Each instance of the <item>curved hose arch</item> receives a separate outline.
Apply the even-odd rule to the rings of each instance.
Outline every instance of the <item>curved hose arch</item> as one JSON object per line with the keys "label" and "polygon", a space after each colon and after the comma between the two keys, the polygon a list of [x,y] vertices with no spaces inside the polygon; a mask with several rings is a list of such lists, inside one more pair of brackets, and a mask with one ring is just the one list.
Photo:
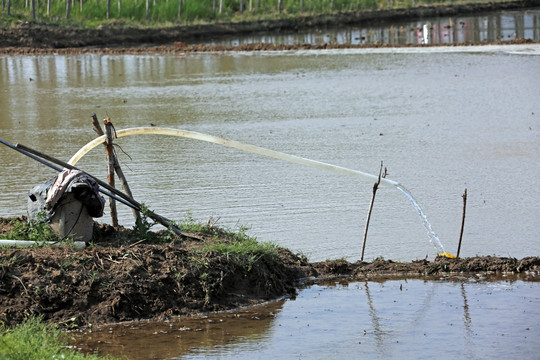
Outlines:
{"label": "curved hose arch", "polygon": [[[359,178],[370,181],[378,181],[378,176],[363,172],[343,167],[301,157],[280,152],[216,136],[185,130],[169,128],[153,127],[139,127],[135,128],[122,129],[116,132],[117,137],[122,137],[136,135],[148,134],[163,135],[181,137],[204,141],[253,153],[302,165],[313,167],[340,174]],[[72,157],[68,163],[74,165],[86,154],[95,147],[105,142],[105,136],[104,135],[95,139],[84,146],[76,153]],[[380,178],[381,184],[397,186],[400,184],[390,179]]]}
{"label": "curved hose arch", "polygon": [[[122,137],[135,135],[150,134],[163,135],[181,137],[204,141],[253,153],[298,164],[312,167],[340,174],[354,177],[369,181],[377,181],[379,176],[347,168],[280,152],[216,136],[185,130],[169,128],[153,127],[138,127],[120,130],[116,132],[117,137]],[[433,231],[429,222],[423,211],[411,194],[398,182],[385,178],[380,178],[380,184],[389,185],[393,186],[405,194],[412,202],[423,220],[423,224],[427,231],[430,238],[430,242],[437,248],[438,254],[447,257],[454,257],[452,254],[446,253],[438,237]],[[87,153],[95,147],[105,142],[106,136],[100,136],[84,146],[76,153],[72,157],[68,163],[74,165]]]}

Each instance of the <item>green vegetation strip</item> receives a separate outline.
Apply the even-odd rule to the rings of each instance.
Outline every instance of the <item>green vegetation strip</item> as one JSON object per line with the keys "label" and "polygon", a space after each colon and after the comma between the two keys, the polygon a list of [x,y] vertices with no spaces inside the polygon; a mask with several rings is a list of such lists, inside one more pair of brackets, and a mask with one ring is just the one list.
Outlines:
{"label": "green vegetation strip", "polygon": [[214,241],[207,244],[201,250],[202,253],[214,252],[226,256],[233,261],[236,265],[249,271],[253,263],[260,259],[264,261],[268,264],[277,264],[281,261],[278,252],[278,245],[267,242],[258,242],[256,238],[247,234],[249,227],[242,225],[238,225],[237,229],[223,228],[213,226],[212,219],[206,224],[198,222],[188,213],[185,218],[179,226],[182,230],[186,231],[202,233],[213,236]]}
{"label": "green vegetation strip", "polygon": [[12,220],[9,224],[12,226],[11,230],[0,235],[0,239],[36,241],[35,246],[42,246],[48,242],[63,243],[72,246],[74,241],[71,239],[61,239],[56,235],[48,224],[44,213],[39,213],[36,219],[28,222],[17,219]]}
{"label": "green vegetation strip", "polygon": [[114,359],[110,357],[102,357],[91,354],[87,355],[80,353],[68,348],[69,340],[69,336],[56,328],[54,325],[42,323],[39,318],[29,318],[23,323],[11,328],[6,327],[0,323],[0,359],[18,360],[47,359],[55,360],[60,359],[69,360],[88,359],[86,360]]}
{"label": "green vegetation strip", "polygon": [[[84,0],[72,1],[56,0],[38,1],[18,0],[3,0],[0,10],[0,23],[15,23],[28,20],[43,21],[48,23],[69,24],[91,27],[102,25],[139,26],[156,26],[221,22],[237,22],[263,20],[277,20],[299,16],[320,15],[348,12],[412,8],[422,6],[451,5],[468,4],[472,1],[452,0],[255,0],[145,0],[126,0],[114,2],[101,0]],[[471,3],[482,4],[506,1],[504,0],[476,0]]]}

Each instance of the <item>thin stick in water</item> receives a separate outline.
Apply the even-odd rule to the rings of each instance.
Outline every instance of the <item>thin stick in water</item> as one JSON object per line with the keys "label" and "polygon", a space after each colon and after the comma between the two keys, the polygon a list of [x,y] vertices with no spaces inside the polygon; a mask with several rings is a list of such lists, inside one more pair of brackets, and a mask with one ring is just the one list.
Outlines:
{"label": "thin stick in water", "polygon": [[376,193],[381,180],[383,166],[383,162],[381,160],[381,164],[379,173],[377,181],[374,183],[372,196],[370,204],[364,232],[362,248],[361,259],[362,262],[364,259],[364,255],[367,236],[370,219],[374,203]]}
{"label": "thin stick in water", "polygon": [[457,258],[459,258],[462,241],[463,234],[464,228],[465,219],[466,211],[467,194],[467,190],[466,187],[462,196],[463,198],[463,207],[462,222],[461,226],[460,235],[457,252],[456,257]]}

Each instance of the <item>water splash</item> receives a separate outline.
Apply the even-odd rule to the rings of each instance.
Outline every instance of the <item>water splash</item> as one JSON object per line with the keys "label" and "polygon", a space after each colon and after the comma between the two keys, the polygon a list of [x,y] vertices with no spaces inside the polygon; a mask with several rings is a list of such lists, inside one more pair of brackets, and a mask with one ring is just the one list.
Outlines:
{"label": "water splash", "polygon": [[439,254],[446,254],[443,246],[439,238],[432,228],[432,227],[426,216],[424,212],[418,203],[414,198],[410,192],[400,184],[395,187],[402,192],[406,196],[410,199],[422,219],[424,227],[426,228],[431,244],[437,249]]}

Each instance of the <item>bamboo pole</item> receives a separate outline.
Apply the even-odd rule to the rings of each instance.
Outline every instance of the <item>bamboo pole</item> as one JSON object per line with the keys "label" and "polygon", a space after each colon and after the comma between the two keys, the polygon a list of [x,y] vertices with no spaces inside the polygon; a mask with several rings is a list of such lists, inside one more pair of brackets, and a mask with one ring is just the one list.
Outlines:
{"label": "bamboo pole", "polygon": [[[127,181],[116,157],[115,155],[114,157],[114,169],[123,188],[125,192],[129,197],[133,197],[132,193]],[[132,209],[133,215],[136,222],[140,221],[140,217],[139,212],[134,209]]]}
{"label": "bamboo pole", "polygon": [[[106,142],[107,166],[108,182],[111,187],[115,187],[114,166],[114,157],[113,140],[112,129],[113,127],[109,117],[104,120],[106,138]],[[111,216],[112,226],[115,227],[119,226],[117,212],[116,203],[114,199],[110,198],[109,201]]]}
{"label": "bamboo pole", "polygon": [[467,194],[467,190],[466,187],[462,196],[463,200],[463,207],[462,222],[461,226],[460,235],[457,252],[456,257],[457,258],[459,258],[462,241],[463,234],[464,228],[465,219],[466,211]]}
{"label": "bamboo pole", "polygon": [[363,240],[361,257],[361,261],[365,260],[364,259],[365,246],[366,244],[368,229],[371,215],[374,203],[376,193],[379,185],[380,185],[382,173],[383,166],[383,162],[381,160],[381,164],[379,173],[377,181],[374,183],[373,188],[372,198],[371,199],[367,218],[364,233]]}

